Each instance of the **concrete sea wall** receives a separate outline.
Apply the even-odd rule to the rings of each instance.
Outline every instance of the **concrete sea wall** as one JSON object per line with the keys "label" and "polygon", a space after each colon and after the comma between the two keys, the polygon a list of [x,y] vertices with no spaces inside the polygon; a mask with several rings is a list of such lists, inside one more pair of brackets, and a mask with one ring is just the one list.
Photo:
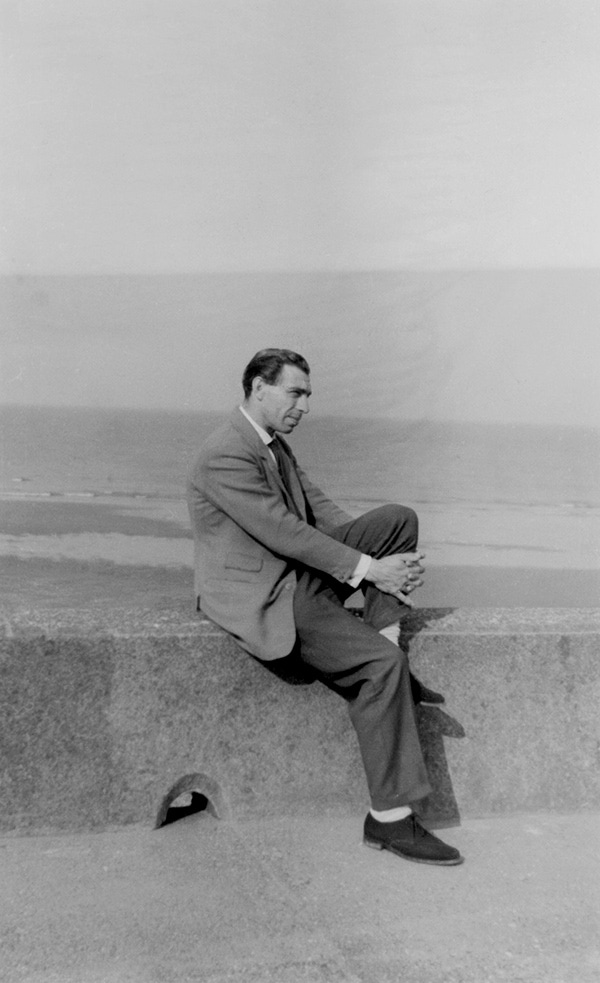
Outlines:
{"label": "concrete sea wall", "polygon": [[[318,682],[306,681],[287,671],[282,678],[241,652],[222,632],[184,605],[167,611],[115,611],[110,621],[92,610],[14,613],[4,619],[0,644],[0,830],[16,833],[102,829],[128,824],[158,825],[180,792],[196,790],[208,799],[208,807],[222,818],[331,811],[363,813],[369,803],[357,745],[344,702]],[[590,809],[600,807],[600,610],[442,610],[413,611],[404,622],[403,638],[414,670],[422,681],[446,694],[444,707],[419,706],[419,725],[434,791],[425,808],[433,826],[459,822],[461,817],[521,811]]]}

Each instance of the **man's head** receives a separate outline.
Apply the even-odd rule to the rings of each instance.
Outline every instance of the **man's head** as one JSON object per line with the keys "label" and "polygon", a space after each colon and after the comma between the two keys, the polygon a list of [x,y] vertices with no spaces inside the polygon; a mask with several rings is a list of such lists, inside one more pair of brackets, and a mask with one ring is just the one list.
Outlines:
{"label": "man's head", "polygon": [[255,355],[245,369],[242,379],[245,399],[245,409],[259,425],[269,432],[290,433],[309,410],[308,399],[311,393],[309,365],[301,355],[287,349],[264,349]]}

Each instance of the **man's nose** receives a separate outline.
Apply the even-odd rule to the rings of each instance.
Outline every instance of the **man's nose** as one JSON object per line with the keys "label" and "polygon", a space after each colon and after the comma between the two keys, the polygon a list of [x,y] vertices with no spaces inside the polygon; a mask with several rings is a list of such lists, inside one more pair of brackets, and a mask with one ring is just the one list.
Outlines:
{"label": "man's nose", "polygon": [[304,396],[302,396],[297,405],[301,412],[305,414],[309,412],[309,405],[308,398],[305,394]]}

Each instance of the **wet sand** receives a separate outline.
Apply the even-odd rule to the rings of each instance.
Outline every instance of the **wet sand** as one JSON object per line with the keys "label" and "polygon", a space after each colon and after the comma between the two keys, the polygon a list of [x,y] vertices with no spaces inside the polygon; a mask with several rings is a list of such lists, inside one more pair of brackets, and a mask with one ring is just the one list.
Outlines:
{"label": "wet sand", "polygon": [[[156,607],[193,600],[192,545],[187,510],[182,500],[109,498],[96,499],[34,498],[0,500],[0,593],[5,607],[85,606]],[[413,596],[417,607],[596,607],[600,605],[600,570],[526,565],[501,565],[495,556],[494,563],[437,563],[428,558],[425,585]]]}
{"label": "wet sand", "polygon": [[35,497],[0,498],[0,534],[17,536],[28,535],[44,536],[89,533],[107,534],[116,533],[141,536],[145,535],[172,538],[190,538],[191,534],[185,504],[176,499],[172,504],[169,500],[145,498],[75,496],[71,497]]}

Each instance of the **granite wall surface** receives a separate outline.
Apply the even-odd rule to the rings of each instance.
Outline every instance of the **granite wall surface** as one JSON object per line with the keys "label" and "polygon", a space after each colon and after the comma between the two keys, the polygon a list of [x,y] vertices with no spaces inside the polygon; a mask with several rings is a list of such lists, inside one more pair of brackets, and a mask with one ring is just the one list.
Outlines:
{"label": "granite wall surface", "polygon": [[[218,816],[234,821],[248,815],[366,811],[368,796],[357,745],[343,700],[319,683],[301,678],[292,666],[282,667],[279,676],[246,655],[222,632],[184,605],[163,612],[114,610],[109,623],[102,611],[13,612],[4,619],[0,644],[0,786],[2,790],[0,829],[17,833],[108,828],[134,823],[156,826],[181,792],[197,790]],[[425,803],[425,816],[437,827],[459,822],[461,817],[520,811],[588,809],[600,807],[600,657],[600,610],[439,610],[413,611],[403,624],[403,641],[417,676],[446,695],[444,707],[419,706],[419,726],[435,794]]]}

